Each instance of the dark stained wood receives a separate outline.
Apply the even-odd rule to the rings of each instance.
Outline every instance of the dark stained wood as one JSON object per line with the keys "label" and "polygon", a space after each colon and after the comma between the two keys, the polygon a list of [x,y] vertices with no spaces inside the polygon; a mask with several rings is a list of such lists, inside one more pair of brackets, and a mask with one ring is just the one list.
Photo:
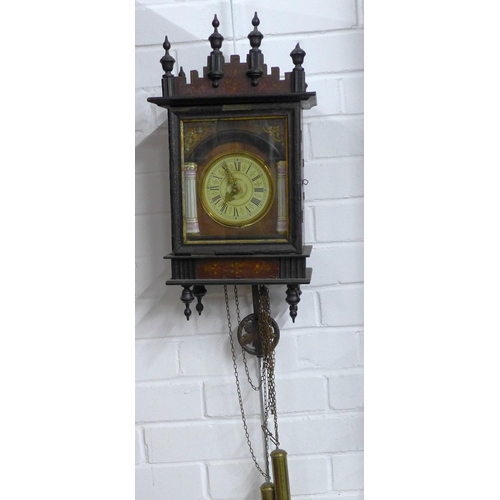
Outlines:
{"label": "dark stained wood", "polygon": [[223,284],[232,285],[245,285],[249,284],[252,285],[256,284],[269,285],[295,285],[310,284],[312,275],[312,269],[307,267],[305,278],[289,278],[285,279],[281,278],[228,278],[205,280],[201,280],[197,278],[193,279],[181,279],[173,278],[167,281],[165,285],[184,286],[189,286],[202,284],[207,285],[225,285]]}
{"label": "dark stained wood", "polygon": [[306,268],[306,260],[311,254],[312,246],[306,245],[302,253],[298,255],[283,254],[279,255],[206,255],[184,255],[169,254],[163,258],[171,260],[172,266],[172,279],[166,284],[193,284],[204,285],[219,282],[223,279],[235,280],[240,282],[254,279],[262,284],[270,283],[291,283],[304,284],[310,281],[309,269]]}
{"label": "dark stained wood", "polygon": [[279,278],[280,274],[280,264],[279,259],[261,259],[257,258],[249,259],[245,259],[239,258],[213,259],[204,259],[197,262],[196,269],[196,274],[199,279],[256,278]]}
{"label": "dark stained wood", "polygon": [[[292,93],[288,94],[264,93],[258,95],[240,94],[213,94],[196,97],[196,105],[203,106],[221,105],[222,106],[231,106],[261,104],[266,104],[273,105],[278,103],[295,102],[300,102],[302,109],[309,109],[313,107],[317,104],[316,92],[305,92],[301,93]],[[161,107],[173,110],[180,107],[186,107],[194,105],[193,96],[168,96],[166,97],[150,97],[146,100]]]}
{"label": "dark stained wood", "polygon": [[214,28],[214,33],[209,38],[212,49],[213,49],[208,59],[208,70],[207,75],[210,79],[214,88],[218,88],[220,79],[223,78],[224,74],[222,70],[222,66],[224,62],[224,57],[220,49],[224,38],[218,31],[219,22],[215,14],[212,24]]}
{"label": "dark stained wood", "polygon": [[263,61],[264,61],[262,52],[259,48],[261,44],[263,37],[262,33],[257,28],[260,22],[256,12],[252,22],[254,29],[249,33],[248,38],[252,47],[247,56],[248,69],[246,73],[249,78],[250,78],[252,86],[257,86],[259,83],[259,79],[264,75]]}
{"label": "dark stained wood", "polygon": [[232,96],[236,95],[245,94],[249,92],[253,94],[285,94],[293,92],[292,79],[292,72],[285,73],[285,78],[281,81],[279,73],[279,68],[271,68],[271,74],[267,74],[267,65],[262,63],[262,76],[259,78],[257,87],[252,85],[252,79],[247,75],[248,67],[248,63],[241,63],[239,55],[231,55],[229,63],[222,64],[221,69],[224,75],[218,87],[213,87],[212,80],[208,77],[209,67],[209,61],[203,70],[203,74],[199,76],[197,71],[191,72],[191,83],[187,83],[185,76],[180,76],[174,77],[174,90],[172,96],[179,97],[198,97],[228,95]]}

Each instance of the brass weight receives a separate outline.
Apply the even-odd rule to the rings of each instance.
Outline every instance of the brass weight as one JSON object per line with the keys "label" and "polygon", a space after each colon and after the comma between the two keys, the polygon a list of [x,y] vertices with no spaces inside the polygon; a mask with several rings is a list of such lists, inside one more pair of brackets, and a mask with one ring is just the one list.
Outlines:
{"label": "brass weight", "polygon": [[273,477],[275,486],[275,500],[291,500],[290,491],[287,461],[287,452],[281,449],[276,449],[270,453],[270,455],[272,462]]}
{"label": "brass weight", "polygon": [[261,500],[275,500],[275,491],[274,484],[271,482],[266,482],[262,484],[260,488],[261,492]]}

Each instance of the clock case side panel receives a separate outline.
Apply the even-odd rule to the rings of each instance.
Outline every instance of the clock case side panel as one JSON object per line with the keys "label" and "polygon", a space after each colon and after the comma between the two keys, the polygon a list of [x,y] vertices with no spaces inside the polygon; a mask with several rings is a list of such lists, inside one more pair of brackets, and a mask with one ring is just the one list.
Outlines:
{"label": "clock case side panel", "polygon": [[[186,107],[169,109],[170,163],[170,172],[172,215],[172,246],[174,255],[225,255],[236,254],[243,255],[252,254],[301,253],[303,249],[303,230],[302,169],[301,122],[302,111],[300,102],[274,104],[271,111],[268,104],[245,106],[236,106],[226,105],[222,106]],[[184,241],[183,175],[182,140],[182,121],[189,119],[203,119],[215,117],[224,118],[261,116],[262,114],[287,116],[288,122],[287,156],[288,160],[288,196],[289,204],[287,211],[289,222],[289,231],[287,241],[283,243],[268,242],[258,243],[247,242],[239,243],[214,244],[210,243],[193,245]]]}
{"label": "clock case side panel", "polygon": [[182,171],[181,158],[178,153],[181,147],[180,122],[179,117],[169,109],[168,114],[169,142],[169,170],[170,188],[171,210],[172,244],[173,254],[184,253],[179,251],[183,245],[183,223],[184,219],[183,206],[183,194]]}
{"label": "clock case side panel", "polygon": [[294,245],[302,251],[304,244],[304,233],[303,229],[304,215],[303,178],[302,117],[302,106],[299,104],[293,106],[292,118],[290,121],[290,129],[289,134],[291,138],[289,146],[289,167],[290,171],[288,188],[290,193],[289,197],[292,208],[290,228],[290,238]]}

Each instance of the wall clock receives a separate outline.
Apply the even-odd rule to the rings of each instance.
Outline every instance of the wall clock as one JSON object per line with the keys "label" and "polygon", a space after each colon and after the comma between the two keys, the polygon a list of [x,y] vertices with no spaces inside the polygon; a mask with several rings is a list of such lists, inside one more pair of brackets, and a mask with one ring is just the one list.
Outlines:
{"label": "wall clock", "polygon": [[196,70],[190,72],[190,84],[181,66],[178,76],[171,74],[176,60],[169,54],[170,46],[167,36],[164,43],[165,53],[161,60],[164,71],[161,97],[150,97],[148,101],[169,110],[170,186],[172,217],[172,253],[164,257],[172,261],[172,278],[167,284],[184,286],[181,298],[187,319],[191,314],[190,303],[197,297],[199,314],[203,308],[201,301],[205,284],[287,284],[286,298],[294,321],[300,299],[300,285],[310,283],[312,270],[305,267],[312,248],[304,245],[303,222],[302,110],[316,105],[316,92],[306,92],[305,73],[302,67],[305,53],[298,44],[290,55],[295,66],[282,80],[278,68],[273,67],[268,75],[260,47],[263,36],[257,28],[260,22],[256,14],[252,22],[254,29],[248,36],[251,48],[244,64],[233,54],[227,64],[221,50],[223,37],[218,31],[219,23],[216,16],[213,21],[214,32],[209,38],[212,49],[201,77]]}
{"label": "wall clock", "polygon": [[[150,97],[147,101],[168,109],[170,186],[172,221],[172,252],[164,258],[171,260],[172,276],[167,285],[182,285],[181,299],[185,306],[184,313],[188,321],[192,313],[190,305],[197,298],[196,310],[201,314],[207,283],[224,285],[226,309],[233,359],[236,367],[235,337],[245,353],[255,355],[260,359],[261,373],[258,386],[266,401],[262,425],[266,438],[266,467],[260,467],[249,444],[255,464],[266,480],[261,489],[263,500],[286,500],[290,498],[285,452],[279,448],[274,375],[275,348],[279,340],[279,327],[271,316],[268,285],[287,285],[286,298],[292,319],[297,316],[301,285],[310,283],[312,270],[305,265],[312,248],[304,245],[303,210],[302,110],[316,105],[316,92],[307,92],[303,64],[305,53],[298,44],[290,53],[294,68],[281,79],[279,68],[272,67],[269,75],[260,47],[263,36],[258,29],[260,22],[256,13],[252,21],[253,29],[248,36],[251,48],[244,63],[234,54],[227,63],[221,50],[224,37],[218,32],[219,22],[216,15],[212,23],[214,30],[209,39],[212,48],[202,75],[192,70],[189,84],[182,67],[176,77],[172,73],[176,60],[169,54],[170,46],[167,36],[163,45],[166,54],[160,59],[164,71],[161,97]],[[238,284],[251,284],[254,313],[240,319]],[[238,324],[232,327],[228,289],[232,285],[234,290]],[[236,380],[245,431],[246,422],[237,375]],[[274,480],[272,483],[268,459],[272,460]],[[274,432],[266,423],[273,415]],[[277,447],[269,454],[269,442]]]}

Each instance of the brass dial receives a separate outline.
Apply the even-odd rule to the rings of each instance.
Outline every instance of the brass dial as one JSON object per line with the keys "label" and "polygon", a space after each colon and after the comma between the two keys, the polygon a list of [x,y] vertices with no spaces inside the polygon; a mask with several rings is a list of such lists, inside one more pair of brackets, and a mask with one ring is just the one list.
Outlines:
{"label": "brass dial", "polygon": [[219,224],[230,227],[244,227],[256,223],[266,215],[271,207],[274,196],[274,190],[272,174],[262,159],[248,152],[236,151],[218,156],[207,165],[202,176],[200,194],[203,207],[210,217]]}

